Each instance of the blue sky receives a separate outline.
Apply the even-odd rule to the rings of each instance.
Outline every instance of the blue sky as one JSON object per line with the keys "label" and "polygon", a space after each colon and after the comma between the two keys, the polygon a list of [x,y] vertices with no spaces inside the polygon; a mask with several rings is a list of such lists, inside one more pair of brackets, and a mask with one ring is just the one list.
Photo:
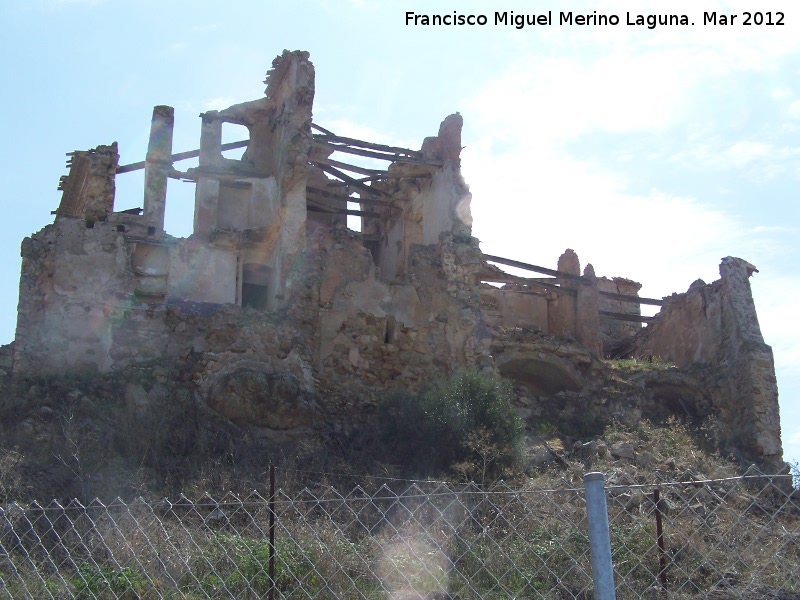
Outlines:
{"label": "blue sky", "polygon": [[[176,107],[175,152],[198,148],[200,112],[261,96],[265,71],[284,48],[309,50],[317,72],[314,120],[337,133],[417,148],[447,114],[458,111],[465,117],[463,172],[473,194],[474,231],[485,251],[552,267],[561,251],[570,246],[601,275],[629,277],[644,284],[642,295],[658,297],[686,290],[695,279],[714,280],[722,256],[741,256],[760,268],[752,284],[764,336],[776,353],[785,458],[800,461],[800,327],[795,313],[800,295],[800,207],[800,10],[787,0],[773,2],[521,1],[324,0],[295,2],[99,0],[7,0],[0,5],[0,56],[5,92],[0,97],[4,142],[0,147],[4,176],[0,197],[6,216],[0,223],[0,344],[14,339],[21,239],[49,223],[60,198],[56,188],[68,151],[119,141],[122,164],[144,159],[152,105],[165,104]],[[191,228],[192,192],[190,184],[170,182],[166,228],[174,235],[187,235]],[[405,11],[427,14],[486,14],[491,24],[481,27],[405,26]],[[688,15],[694,26],[645,28],[625,25],[627,14],[663,14],[664,10]],[[542,14],[554,10],[553,26],[492,26],[494,11]],[[133,173],[118,177],[117,209],[141,206],[141,176]],[[621,16],[619,26],[560,26],[558,11]],[[744,12],[783,13],[784,26],[743,26]],[[701,25],[705,11],[739,15],[733,26]]]}

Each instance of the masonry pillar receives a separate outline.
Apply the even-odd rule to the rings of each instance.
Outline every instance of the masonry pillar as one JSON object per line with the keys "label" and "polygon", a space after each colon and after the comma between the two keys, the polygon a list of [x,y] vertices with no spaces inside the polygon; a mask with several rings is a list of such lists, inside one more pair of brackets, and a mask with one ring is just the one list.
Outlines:
{"label": "masonry pillar", "polygon": [[217,111],[210,111],[200,115],[202,120],[201,129],[198,177],[196,186],[194,220],[194,234],[207,237],[217,227],[220,186],[218,179],[213,179],[203,175],[203,170],[218,168],[221,162],[222,122],[219,117]]}
{"label": "masonry pillar", "polygon": [[577,338],[584,346],[600,353],[602,349],[599,338],[599,290],[598,283],[592,264],[587,264],[584,270],[583,276],[589,283],[576,285],[576,310],[575,317]]}
{"label": "masonry pillar", "polygon": [[728,370],[726,399],[730,406],[730,421],[725,423],[732,444],[745,451],[749,457],[756,457],[764,465],[773,469],[780,469],[783,464],[777,382],[775,376],[774,359],[771,347],[764,343],[757,317],[749,281],[749,277],[758,269],[740,258],[727,257],[722,259],[720,270],[722,286],[722,332],[720,361]]}
{"label": "masonry pillar", "polygon": [[[559,283],[565,293],[559,293],[548,301],[548,329],[550,333],[560,335],[576,335],[576,302],[575,291],[581,284],[570,278],[560,278]],[[576,253],[572,249],[568,249],[559,257],[557,270],[563,273],[576,276],[580,276],[580,262]]]}
{"label": "masonry pillar", "polygon": [[222,148],[222,122],[218,116],[218,111],[210,111],[200,115],[202,120],[201,129],[200,143],[199,166],[213,166],[218,164],[221,156]]}
{"label": "masonry pillar", "polygon": [[174,107],[160,105],[154,107],[153,111],[148,148],[145,164],[144,217],[158,231],[163,231],[166,201],[167,181],[168,174],[172,166],[171,160],[174,119]]}

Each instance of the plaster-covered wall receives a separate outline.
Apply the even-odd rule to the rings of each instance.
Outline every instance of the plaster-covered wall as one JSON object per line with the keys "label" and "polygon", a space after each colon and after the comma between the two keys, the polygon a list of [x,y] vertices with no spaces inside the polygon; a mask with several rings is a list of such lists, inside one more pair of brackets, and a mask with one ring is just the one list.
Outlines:
{"label": "plaster-covered wall", "polygon": [[237,254],[230,250],[213,247],[201,243],[196,238],[179,241],[170,247],[169,259],[168,296],[169,301],[186,300],[219,304],[230,303],[235,304],[237,300],[237,281],[238,267]]}
{"label": "plaster-covered wall", "polygon": [[96,369],[105,370],[110,366],[108,355],[111,344],[111,329],[109,317],[133,290],[134,281],[130,266],[129,247],[115,225],[108,222],[97,222],[89,229],[83,219],[62,216],[54,223],[22,242],[22,266],[16,337],[15,371],[62,372],[72,370]]}

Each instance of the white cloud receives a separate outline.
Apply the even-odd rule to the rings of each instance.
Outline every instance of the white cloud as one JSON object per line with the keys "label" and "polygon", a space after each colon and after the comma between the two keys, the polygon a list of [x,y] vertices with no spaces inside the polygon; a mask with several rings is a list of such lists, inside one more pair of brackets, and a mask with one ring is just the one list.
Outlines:
{"label": "white cloud", "polygon": [[753,180],[764,182],[782,177],[790,177],[800,180],[800,169],[797,164],[800,159],[800,146],[790,146],[761,141],[746,140],[732,141],[723,139],[717,134],[710,134],[707,138],[700,137],[690,140],[686,148],[673,153],[665,158],[673,163],[694,169],[701,167],[710,170],[709,176],[713,175],[710,171],[736,171],[740,175],[744,175]]}
{"label": "white cloud", "polygon": [[233,97],[229,96],[222,97],[216,97],[206,100],[202,104],[203,110],[222,110],[236,103],[236,101]]}
{"label": "white cloud", "polygon": [[335,134],[340,136],[353,138],[376,143],[395,146],[412,149],[418,149],[421,145],[422,140],[416,140],[394,136],[395,137],[387,137],[386,131],[379,131],[359,123],[343,118],[338,118],[328,121],[320,122],[321,125]]}
{"label": "white cloud", "polygon": [[218,23],[211,23],[207,24],[192,25],[189,30],[194,33],[207,33],[219,30],[220,27]]}
{"label": "white cloud", "polygon": [[[777,368],[789,370],[800,364],[800,321],[796,317],[796,307],[791,300],[800,297],[800,279],[796,276],[784,276],[765,273],[755,275],[752,285],[762,331],[766,342],[773,346]],[[768,276],[768,284],[763,286],[760,277]]]}
{"label": "white cloud", "polygon": [[800,119],[800,98],[790,104],[787,110],[788,115],[793,118]]}
{"label": "white cloud", "polygon": [[478,117],[478,126],[484,129],[492,128],[496,137],[515,136],[520,129],[550,143],[563,142],[582,134],[597,131],[618,133],[662,130],[673,122],[684,106],[683,91],[690,83],[683,70],[682,61],[674,62],[658,55],[633,56],[618,54],[587,61],[567,57],[551,58],[534,58],[518,62],[491,83],[469,103],[469,111]]}
{"label": "white cloud", "polygon": [[779,101],[788,100],[792,95],[792,90],[786,87],[777,87],[772,90],[769,95],[775,100]]}
{"label": "white cloud", "polygon": [[782,431],[784,459],[793,464],[800,462],[800,428],[783,428]]}
{"label": "white cloud", "polygon": [[734,144],[727,149],[722,154],[722,162],[727,163],[735,167],[742,167],[755,161],[763,158],[769,155],[773,149],[769,144],[754,142],[741,141]]}
{"label": "white cloud", "polygon": [[97,6],[106,3],[106,0],[53,0],[53,5],[57,7],[72,6],[78,5],[91,7],[92,6]]}
{"label": "white cloud", "polygon": [[[619,53],[594,59],[574,57],[531,59],[514,65],[485,86],[467,106],[468,122],[474,121],[482,139],[468,146],[463,155],[465,172],[472,189],[475,232],[489,251],[553,267],[560,252],[569,246],[577,251],[583,263],[592,262],[598,275],[631,277],[645,284],[644,294],[660,295],[685,290],[694,278],[716,279],[719,259],[745,237],[745,226],[731,216],[691,198],[678,197],[657,189],[645,194],[631,194],[622,175],[589,161],[578,160],[568,152],[566,143],[591,133],[646,134],[663,133],[685,122],[702,81],[702,68],[691,68],[696,58],[686,50],[670,49],[634,55]],[[754,143],[732,148],[730,161],[752,159],[769,150]]]}

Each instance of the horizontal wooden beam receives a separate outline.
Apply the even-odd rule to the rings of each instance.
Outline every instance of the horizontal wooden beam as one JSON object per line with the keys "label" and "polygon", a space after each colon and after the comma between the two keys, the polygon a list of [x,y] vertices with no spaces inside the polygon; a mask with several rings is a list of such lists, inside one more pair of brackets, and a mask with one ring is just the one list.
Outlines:
{"label": "horizontal wooden beam", "polygon": [[[367,176],[356,180],[363,183],[366,182],[398,179],[420,178],[430,178],[431,174],[425,174],[417,176],[399,175],[391,175],[384,171],[385,174],[380,174],[372,176]],[[343,187],[347,185],[347,184],[341,181],[336,182],[330,182],[328,187],[337,187],[335,186]],[[396,196],[394,199],[398,199]]]}
{"label": "horizontal wooden beam", "polygon": [[[436,166],[441,166],[441,162],[423,160],[420,152],[402,148],[382,145],[337,136],[318,126],[311,126],[328,133],[322,136],[316,135],[314,143],[318,146],[337,151],[394,162],[406,162]],[[329,159],[324,160],[340,168],[367,175],[374,175],[382,173],[382,171],[362,168]],[[117,167],[116,173],[121,174],[145,169],[145,160]],[[170,158],[172,163],[200,156],[200,149],[173,154]],[[232,150],[249,146],[249,140],[226,143],[221,145],[221,151]],[[379,151],[363,150],[358,148],[370,148]],[[347,145],[340,145],[332,142],[340,142]],[[349,145],[360,146],[352,149]],[[321,158],[316,162],[324,162]]]}
{"label": "horizontal wooden beam", "polygon": [[640,304],[663,306],[667,303],[664,300],[621,294],[610,292],[600,291],[598,295],[605,297],[624,302]]}
{"label": "horizontal wooden beam", "polygon": [[356,202],[360,199],[350,197],[342,194],[338,194],[321,189],[314,186],[308,185],[306,189],[308,193],[309,192],[322,196],[326,198],[345,201],[352,202]]}
{"label": "horizontal wooden beam", "polygon": [[441,167],[443,163],[436,161],[427,160],[396,154],[391,154],[383,153],[340,145],[333,144],[323,141],[318,138],[314,138],[314,144],[320,147],[330,150],[393,162],[398,162],[420,164],[437,167]]}
{"label": "horizontal wooden beam", "polygon": [[[492,275],[480,276],[480,282],[495,283],[508,283],[537,286],[563,294],[573,296],[577,296],[577,291],[570,288],[565,288],[555,284],[548,283],[535,279],[530,279],[512,276],[504,277],[500,277]],[[525,293],[524,291],[516,290],[502,290],[512,292]]]}
{"label": "horizontal wooden beam", "polygon": [[343,170],[370,176],[370,177],[375,176],[379,177],[383,175],[388,175],[388,171],[382,170],[370,169],[326,158],[318,158],[309,162],[313,165],[319,164],[337,167]]}
{"label": "horizontal wooden beam", "polygon": [[375,213],[366,211],[362,211],[346,209],[334,209],[326,210],[322,207],[310,205],[306,207],[308,212],[317,212],[329,214],[338,214],[365,217],[372,217],[379,216]]}
{"label": "horizontal wooden beam", "polygon": [[562,279],[578,281],[584,284],[590,284],[589,280],[584,277],[539,266],[501,257],[484,254],[483,257],[487,261],[514,267],[548,275]]}
{"label": "horizontal wooden beam", "polygon": [[[176,162],[192,158],[199,157],[200,153],[200,149],[173,154],[170,158],[171,162]],[[127,165],[119,166],[116,171],[116,174],[120,174],[134,171],[144,169],[146,164],[145,160],[140,162],[132,163]],[[232,142],[221,145],[221,150],[223,151],[245,147],[249,144],[249,140],[243,140],[245,141]]]}
{"label": "horizontal wooden beam", "polygon": [[127,165],[117,166],[116,174],[120,174],[134,171],[144,169],[145,167],[145,161],[140,161],[142,162],[132,163]]}
{"label": "horizontal wooden beam", "polygon": [[394,154],[400,154],[416,158],[423,158],[422,152],[400,147],[389,146],[346,137],[339,136],[329,133],[322,135],[314,134],[314,139],[332,143],[339,143],[348,146],[353,146],[361,148]]}
{"label": "horizontal wooden beam", "polygon": [[312,122],[310,126],[311,126],[311,128],[321,132],[329,136],[334,136],[334,138],[336,134],[315,123]]}
{"label": "horizontal wooden beam", "polygon": [[365,192],[371,196],[378,196],[391,197],[391,195],[381,190],[372,188],[369,186],[356,180],[335,167],[318,163],[314,163],[325,172],[336,177],[362,192]]}
{"label": "horizontal wooden beam", "polygon": [[408,175],[390,174],[387,172],[383,172],[383,173],[371,176],[361,178],[357,181],[366,182],[378,180],[405,179],[427,178],[431,178],[431,174],[427,173],[423,174],[410,176]]}
{"label": "horizontal wooden beam", "polygon": [[606,317],[611,319],[631,322],[648,323],[653,323],[658,321],[658,317],[650,317],[631,314],[620,313],[605,311],[599,311],[600,316]]}
{"label": "horizontal wooden beam", "polygon": [[329,206],[321,202],[317,199],[312,198],[307,196],[306,201],[306,207],[308,211],[317,212],[324,212],[333,214],[337,214],[340,210],[344,210],[344,208],[338,208],[333,206]]}
{"label": "horizontal wooden beam", "polygon": [[365,204],[383,206],[400,209],[398,207],[394,207],[390,202],[383,200],[368,198],[353,198],[351,197],[333,193],[315,187],[309,186],[307,188],[307,197],[319,196],[323,198],[349,202],[357,204]]}

